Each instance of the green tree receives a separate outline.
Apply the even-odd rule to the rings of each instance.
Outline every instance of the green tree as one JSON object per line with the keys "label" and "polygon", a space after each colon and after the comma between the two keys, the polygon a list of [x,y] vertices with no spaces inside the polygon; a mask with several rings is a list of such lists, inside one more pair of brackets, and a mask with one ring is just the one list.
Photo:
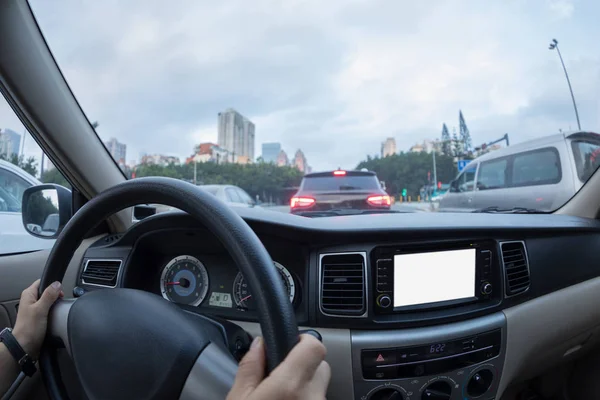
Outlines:
{"label": "green tree", "polygon": [[71,185],[57,168],[53,168],[43,172],[40,180],[44,183],[54,183],[65,187],[71,189]]}
{"label": "green tree", "polygon": [[[415,197],[419,194],[422,187],[428,184],[428,171],[433,180],[433,158],[431,153],[405,153],[401,152],[384,158],[368,158],[358,164],[357,169],[365,168],[377,173],[378,178],[386,183],[386,187],[389,194],[399,197],[403,188],[406,188],[409,196]],[[447,183],[455,177],[457,170],[453,162],[453,158],[445,155],[436,155],[437,179],[443,183]]]}
{"label": "green tree", "polygon": [[34,157],[29,157],[25,160],[24,155],[20,155],[13,153],[8,159],[4,154],[0,154],[0,159],[8,161],[15,165],[24,170],[31,175],[35,177],[38,171],[37,168],[37,163]]}

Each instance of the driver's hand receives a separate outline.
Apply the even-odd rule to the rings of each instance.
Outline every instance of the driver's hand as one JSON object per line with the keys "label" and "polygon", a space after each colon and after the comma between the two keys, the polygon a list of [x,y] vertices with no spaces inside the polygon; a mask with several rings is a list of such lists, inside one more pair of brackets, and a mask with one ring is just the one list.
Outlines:
{"label": "driver's hand", "polygon": [[46,333],[48,315],[50,308],[58,298],[65,294],[61,291],[61,282],[55,282],[45,289],[38,301],[38,295],[40,280],[38,279],[29,287],[22,292],[19,304],[19,309],[13,333],[15,337],[26,353],[27,353],[36,360]]}
{"label": "driver's hand", "polygon": [[265,366],[266,365],[264,343],[260,336],[254,340],[250,349],[240,363],[233,387],[228,395],[227,400],[283,400],[291,399],[302,400],[325,399],[326,393],[330,378],[330,367],[324,360],[326,353],[326,349],[324,345],[311,335],[304,334],[300,336],[300,341],[292,350],[285,359],[268,377],[264,377]]}

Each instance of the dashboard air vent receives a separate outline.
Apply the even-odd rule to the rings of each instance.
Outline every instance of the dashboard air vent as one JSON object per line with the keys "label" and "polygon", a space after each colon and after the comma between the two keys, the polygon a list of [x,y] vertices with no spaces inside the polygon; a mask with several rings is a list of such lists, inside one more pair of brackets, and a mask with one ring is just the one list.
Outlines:
{"label": "dashboard air vent", "polygon": [[113,288],[116,287],[119,271],[122,264],[122,260],[115,260],[105,259],[101,260],[97,259],[93,259],[86,262],[81,278],[83,284],[107,287]]}
{"label": "dashboard air vent", "polygon": [[529,288],[530,282],[530,275],[527,257],[524,242],[519,241],[517,242],[504,242],[500,244],[501,247],[502,259],[505,272],[505,276],[506,296],[512,296],[524,292]]}
{"label": "dashboard air vent", "polygon": [[344,253],[338,254],[321,255],[320,270],[321,291],[320,302],[321,310],[324,314],[331,315],[362,315],[366,312],[365,293],[365,279],[366,275],[365,270],[365,256],[361,253]]}

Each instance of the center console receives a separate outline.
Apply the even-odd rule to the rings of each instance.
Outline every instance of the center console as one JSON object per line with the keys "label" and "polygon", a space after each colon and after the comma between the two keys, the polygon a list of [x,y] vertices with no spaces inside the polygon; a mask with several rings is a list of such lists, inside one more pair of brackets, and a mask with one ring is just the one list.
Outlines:
{"label": "center console", "polygon": [[503,313],[496,313],[481,318],[439,326],[391,331],[352,331],[352,356],[355,399],[366,400],[411,400],[418,399],[455,400],[476,399],[486,400],[495,398],[504,361],[505,347],[505,318]]}

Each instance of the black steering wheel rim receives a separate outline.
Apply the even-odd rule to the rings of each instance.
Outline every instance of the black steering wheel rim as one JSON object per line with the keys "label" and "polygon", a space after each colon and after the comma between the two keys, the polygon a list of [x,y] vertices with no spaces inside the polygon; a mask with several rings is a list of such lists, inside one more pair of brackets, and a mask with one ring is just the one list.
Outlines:
{"label": "black steering wheel rim", "polygon": [[[57,239],[49,255],[41,278],[40,293],[53,282],[62,280],[71,259],[87,233],[108,217],[121,210],[138,204],[151,203],[162,204],[174,207],[186,212],[197,219],[221,241],[244,275],[253,291],[258,308],[258,316],[266,346],[267,370],[271,371],[283,360],[298,340],[298,328],[293,310],[269,254],[257,236],[241,217],[214,196],[191,184],[176,179],[160,177],[133,179],[108,189],[86,203],[69,221]],[[52,399],[67,398],[57,365],[55,352],[43,350],[40,362],[43,376]]]}

